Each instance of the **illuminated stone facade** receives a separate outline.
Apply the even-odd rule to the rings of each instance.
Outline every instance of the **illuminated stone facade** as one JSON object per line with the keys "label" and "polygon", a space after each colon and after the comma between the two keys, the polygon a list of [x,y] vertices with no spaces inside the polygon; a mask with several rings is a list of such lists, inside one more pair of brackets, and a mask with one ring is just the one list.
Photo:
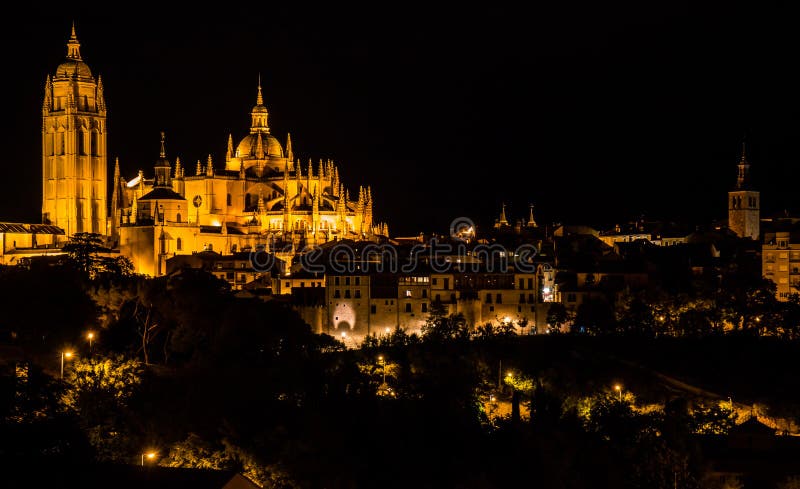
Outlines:
{"label": "illuminated stone facade", "polygon": [[287,133],[285,146],[272,134],[259,80],[255,106],[251,109],[251,130],[235,146],[230,135],[223,164],[214,162],[211,156],[187,170],[178,158],[167,160],[163,132],[160,154],[155,163],[153,177],[147,177],[141,169],[134,178],[123,178],[118,161],[115,166],[109,215],[107,197],[106,110],[101,79],[94,78],[80,54],[80,46],[73,26],[66,59],[46,81],[43,108],[43,221],[64,228],[66,237],[78,232],[92,232],[107,235],[111,245],[132,259],[136,273],[156,276],[166,273],[166,259],[172,256],[210,250],[228,254],[262,246],[287,260],[303,250],[337,239],[375,240],[389,234],[386,224],[374,222],[373,197],[370,187],[361,187],[356,198],[351,198],[340,177],[339,168],[331,160],[303,163],[294,156],[291,139]]}
{"label": "illuminated stone facade", "polygon": [[57,226],[63,229],[68,236],[78,232],[107,233],[107,197],[106,110],[101,77],[95,79],[88,66],[81,58],[79,43],[73,26],[72,33],[67,45],[67,59],[58,66],[52,77],[47,75],[42,110],[42,148],[43,182],[42,213],[43,223]]}

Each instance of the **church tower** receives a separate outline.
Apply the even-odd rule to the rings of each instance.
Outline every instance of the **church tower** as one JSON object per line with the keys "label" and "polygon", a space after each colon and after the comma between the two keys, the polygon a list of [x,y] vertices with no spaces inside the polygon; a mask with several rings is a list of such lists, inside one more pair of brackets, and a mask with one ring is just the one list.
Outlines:
{"label": "church tower", "polygon": [[750,182],[750,165],[746,157],[745,143],[743,143],[741,159],[738,164],[737,184],[734,190],[729,192],[728,202],[729,206],[728,219],[728,228],[740,237],[747,237],[755,240],[759,240],[760,230],[760,196],[758,191],[752,190]]}
{"label": "church tower", "polygon": [[43,105],[42,144],[43,182],[42,221],[63,228],[67,236],[80,232],[107,234],[107,197],[106,110],[101,77],[94,78],[87,64],[82,59],[74,24],[67,45],[67,59],[59,65],[52,77],[48,75],[46,79]]}

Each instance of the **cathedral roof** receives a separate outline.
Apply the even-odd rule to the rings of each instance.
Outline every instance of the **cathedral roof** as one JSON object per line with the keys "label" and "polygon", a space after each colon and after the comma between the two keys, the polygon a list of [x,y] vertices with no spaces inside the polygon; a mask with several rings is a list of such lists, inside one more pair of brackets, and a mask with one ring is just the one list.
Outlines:
{"label": "cathedral roof", "polygon": [[179,194],[173,191],[172,189],[164,187],[157,187],[138,199],[139,201],[150,200],[187,200]]}
{"label": "cathedral roof", "polygon": [[245,158],[255,158],[257,150],[259,137],[260,137],[264,155],[266,157],[270,156],[275,157],[284,157],[283,149],[280,143],[275,137],[268,133],[262,132],[258,132],[247,135],[239,144],[236,151],[236,157]]}
{"label": "cathedral roof", "polygon": [[55,78],[69,78],[77,74],[77,78],[92,78],[92,74],[88,65],[81,60],[71,59],[67,59],[58,66],[55,73]]}
{"label": "cathedral roof", "polygon": [[92,79],[91,71],[86,63],[83,62],[80,53],[80,44],[77,38],[74,23],[72,29],[71,36],[67,44],[68,51],[66,60],[60,64],[56,70],[55,78],[69,78],[75,76],[79,78],[85,78]]}

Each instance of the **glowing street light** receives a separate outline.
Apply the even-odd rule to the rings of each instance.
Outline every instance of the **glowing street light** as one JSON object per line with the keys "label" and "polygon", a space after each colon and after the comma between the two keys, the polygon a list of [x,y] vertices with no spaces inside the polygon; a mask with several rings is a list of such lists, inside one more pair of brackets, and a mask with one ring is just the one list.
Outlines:
{"label": "glowing street light", "polygon": [[90,331],[90,332],[87,333],[87,338],[89,342],[90,354],[92,351],[92,346],[95,335],[94,333]]}
{"label": "glowing street light", "polygon": [[618,392],[619,396],[619,402],[622,402],[622,392],[621,394],[622,389],[619,383],[614,385],[614,390],[616,390]]}
{"label": "glowing street light", "polygon": [[145,458],[149,461],[152,461],[156,456],[156,452],[152,451],[148,452],[143,452],[141,455],[141,464],[142,468],[144,466]]}
{"label": "glowing street light", "polygon": [[60,378],[63,379],[64,369],[64,358],[69,359],[73,356],[73,352],[69,351],[61,351],[60,375]]}
{"label": "glowing street light", "polygon": [[385,359],[382,354],[379,357],[378,355],[378,360],[382,367],[383,379],[383,384],[387,383],[385,381],[386,374],[385,369]]}
{"label": "glowing street light", "polygon": [[347,333],[343,331],[342,333],[341,331],[341,339],[346,349],[346,343]]}

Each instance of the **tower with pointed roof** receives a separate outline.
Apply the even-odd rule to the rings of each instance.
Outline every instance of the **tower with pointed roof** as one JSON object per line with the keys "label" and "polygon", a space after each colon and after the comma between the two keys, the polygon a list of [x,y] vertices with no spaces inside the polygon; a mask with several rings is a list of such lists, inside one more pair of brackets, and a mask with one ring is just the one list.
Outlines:
{"label": "tower with pointed roof", "polygon": [[66,58],[56,69],[54,75],[46,77],[42,111],[42,166],[43,172],[42,221],[63,228],[67,237],[79,232],[91,232],[105,235],[109,233],[107,218],[107,194],[106,109],[101,78],[93,76],[89,66],[83,61],[74,23],[68,40]]}
{"label": "tower with pointed roof", "polygon": [[750,179],[750,165],[746,155],[746,146],[743,141],[741,156],[738,166],[737,179],[735,188],[728,193],[728,228],[740,237],[758,240],[760,235],[760,195],[758,191],[753,190]]}

